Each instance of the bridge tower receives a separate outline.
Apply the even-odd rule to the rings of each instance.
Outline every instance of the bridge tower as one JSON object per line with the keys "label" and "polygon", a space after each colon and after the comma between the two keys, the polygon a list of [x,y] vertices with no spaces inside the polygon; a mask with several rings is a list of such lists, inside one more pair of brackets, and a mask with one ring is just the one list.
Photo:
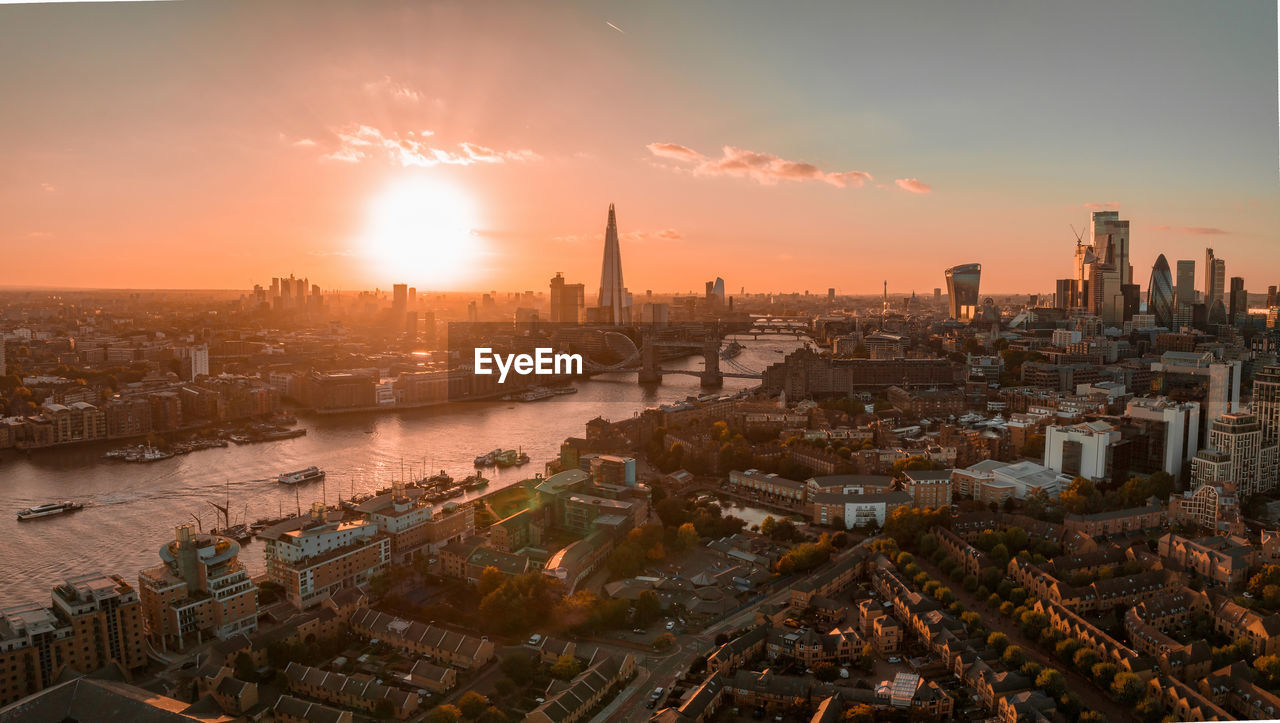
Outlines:
{"label": "bridge tower", "polygon": [[723,376],[719,367],[720,340],[713,334],[704,342],[702,351],[704,362],[704,369],[700,377],[701,386],[705,388],[718,388],[723,386]]}
{"label": "bridge tower", "polygon": [[649,383],[660,383],[662,379],[662,373],[658,366],[658,347],[653,342],[653,336],[651,331],[642,333],[640,354],[641,358],[641,367],[638,373],[638,382],[642,384]]}

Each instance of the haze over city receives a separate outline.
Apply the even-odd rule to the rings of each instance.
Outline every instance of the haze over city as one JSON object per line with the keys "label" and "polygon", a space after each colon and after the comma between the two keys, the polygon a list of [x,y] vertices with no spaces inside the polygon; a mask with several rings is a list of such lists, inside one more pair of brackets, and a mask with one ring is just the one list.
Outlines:
{"label": "haze over city", "polygon": [[1115,208],[1132,222],[1132,263],[1144,275],[1161,251],[1170,259],[1201,257],[1206,245],[1259,282],[1280,276],[1276,244],[1275,9],[1273,3],[1069,3],[1009,10],[1001,3],[776,6],[740,4],[251,3],[227,2],[8,6],[0,30],[0,87],[7,109],[0,121],[0,241],[8,251],[0,286],[247,289],[285,271],[323,280],[326,289],[384,288],[404,280],[424,290],[541,289],[555,270],[595,288],[606,204],[618,203],[622,249],[632,290],[696,291],[711,273],[748,292],[837,288],[840,293],[930,292],[948,265],[981,261],[984,292],[1049,292],[1066,271],[1075,237],[1097,208]]}

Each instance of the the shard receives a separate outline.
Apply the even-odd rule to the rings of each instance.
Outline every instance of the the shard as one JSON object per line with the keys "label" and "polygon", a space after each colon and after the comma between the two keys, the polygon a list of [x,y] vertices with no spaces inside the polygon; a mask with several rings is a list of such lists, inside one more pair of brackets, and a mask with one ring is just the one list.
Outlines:
{"label": "the shard", "polygon": [[610,203],[607,223],[600,286],[597,305],[601,310],[601,319],[607,323],[616,324],[630,323],[630,299],[624,285],[619,241],[617,229],[614,205]]}

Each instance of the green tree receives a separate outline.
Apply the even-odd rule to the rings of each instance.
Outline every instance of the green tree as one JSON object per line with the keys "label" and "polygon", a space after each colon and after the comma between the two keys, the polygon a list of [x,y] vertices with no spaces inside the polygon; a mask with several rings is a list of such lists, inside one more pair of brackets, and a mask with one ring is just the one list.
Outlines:
{"label": "green tree", "polygon": [[987,645],[991,647],[998,654],[1002,654],[1009,645],[1009,641],[1008,637],[1005,633],[996,631],[990,634],[987,638]]}
{"label": "green tree", "polygon": [[461,710],[455,705],[441,705],[430,710],[427,714],[426,719],[428,723],[456,723],[461,720],[462,714]]}
{"label": "green tree", "polygon": [[813,676],[818,680],[822,682],[831,682],[839,678],[839,669],[835,664],[823,661],[813,666]]}
{"label": "green tree", "polygon": [[1099,685],[1104,686],[1108,686],[1113,682],[1118,670],[1115,664],[1107,662],[1102,662],[1094,665],[1091,670],[1092,676]]}
{"label": "green tree", "polygon": [[1083,672],[1091,672],[1094,665],[1098,663],[1099,659],[1097,654],[1093,650],[1086,648],[1081,648],[1074,653],[1073,660],[1075,667]]}
{"label": "green tree", "polygon": [[1035,680],[1036,685],[1050,695],[1055,698],[1062,696],[1066,691],[1067,687],[1065,678],[1061,672],[1053,668],[1043,668]]}
{"label": "green tree", "polygon": [[568,654],[560,656],[550,669],[550,674],[555,678],[562,680],[570,680],[577,676],[581,671],[581,665],[575,657]]}
{"label": "green tree", "polygon": [[1002,660],[1011,667],[1016,668],[1020,668],[1026,663],[1026,657],[1025,653],[1021,647],[1017,645],[1008,645],[1005,649],[1002,655]]}
{"label": "green tree", "polygon": [[506,580],[506,576],[494,566],[486,566],[482,572],[477,587],[477,591],[480,597],[483,598],[498,589]]}
{"label": "green tree", "polygon": [[515,651],[504,656],[500,663],[500,668],[504,675],[516,683],[522,685],[528,684],[532,679],[534,668],[533,660],[526,653],[519,651]]}
{"label": "green tree", "polygon": [[646,627],[661,616],[662,612],[660,599],[654,590],[643,590],[636,600],[635,624],[641,627]]}
{"label": "green tree", "polygon": [[469,719],[477,718],[488,706],[489,702],[485,696],[473,690],[463,693],[456,704],[464,716]]}
{"label": "green tree", "polygon": [[1145,691],[1145,687],[1140,677],[1132,673],[1122,672],[1115,675],[1111,683],[1111,689],[1117,700],[1125,705],[1131,705],[1137,701]]}

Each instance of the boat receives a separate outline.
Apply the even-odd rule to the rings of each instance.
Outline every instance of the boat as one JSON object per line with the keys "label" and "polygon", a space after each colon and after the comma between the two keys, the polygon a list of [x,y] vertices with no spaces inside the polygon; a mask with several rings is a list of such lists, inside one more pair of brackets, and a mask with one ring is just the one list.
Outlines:
{"label": "boat", "polygon": [[549,389],[539,386],[533,386],[514,396],[514,401],[529,402],[537,401],[555,396],[557,394]]}
{"label": "boat", "polygon": [[174,452],[166,451],[150,445],[142,445],[129,450],[124,456],[124,460],[128,462],[141,463],[148,463],[168,459],[174,456]]}
{"label": "boat", "polygon": [[474,461],[476,467],[486,467],[496,465],[498,456],[502,453],[500,449],[496,449],[482,455],[477,456]]}
{"label": "boat", "polygon": [[305,469],[293,472],[279,474],[278,483],[293,485],[321,480],[325,478],[325,472],[314,465]]}
{"label": "boat", "polygon": [[501,450],[496,461],[497,466],[502,468],[525,465],[530,461],[530,457],[521,451],[515,450]]}
{"label": "boat", "polygon": [[232,539],[240,543],[247,543],[252,540],[256,531],[249,525],[241,523],[221,530],[212,530],[213,534],[215,534]]}
{"label": "boat", "polygon": [[62,514],[82,509],[85,505],[79,502],[65,501],[60,501],[62,502],[46,504],[24,509],[17,513],[17,520],[23,521]]}
{"label": "boat", "polygon": [[453,483],[453,479],[445,470],[441,470],[438,474],[433,475],[425,479],[425,483],[429,486],[445,487]]}
{"label": "boat", "polygon": [[733,358],[739,355],[743,351],[745,347],[741,344],[735,341],[732,341],[721,350],[721,357],[727,359]]}
{"label": "boat", "polygon": [[432,503],[438,503],[443,501],[461,496],[464,490],[459,486],[455,486],[427,496],[426,499]]}
{"label": "boat", "polygon": [[468,491],[478,489],[485,487],[489,484],[488,480],[478,473],[475,473],[464,478],[460,484],[463,489]]}

